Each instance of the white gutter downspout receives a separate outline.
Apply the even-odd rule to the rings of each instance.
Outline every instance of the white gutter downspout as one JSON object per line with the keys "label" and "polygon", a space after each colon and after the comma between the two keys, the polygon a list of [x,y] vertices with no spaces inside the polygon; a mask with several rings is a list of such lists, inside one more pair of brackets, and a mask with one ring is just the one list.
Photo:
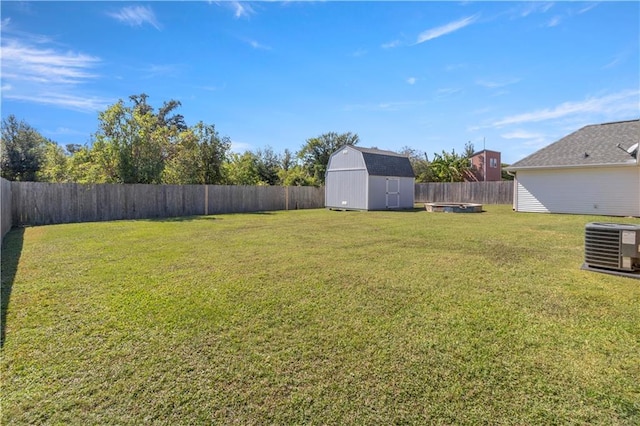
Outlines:
{"label": "white gutter downspout", "polygon": [[518,210],[517,205],[518,207],[518,201],[517,180],[517,174],[506,170],[507,174],[514,177],[514,181],[513,196],[512,210],[517,212]]}

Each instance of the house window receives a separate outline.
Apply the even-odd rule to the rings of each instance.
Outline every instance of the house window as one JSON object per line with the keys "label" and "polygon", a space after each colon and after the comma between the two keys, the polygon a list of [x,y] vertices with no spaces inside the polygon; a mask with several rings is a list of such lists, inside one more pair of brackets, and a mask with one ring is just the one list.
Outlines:
{"label": "house window", "polygon": [[495,158],[490,158],[490,167],[492,168],[496,168],[498,167],[497,163],[497,159]]}

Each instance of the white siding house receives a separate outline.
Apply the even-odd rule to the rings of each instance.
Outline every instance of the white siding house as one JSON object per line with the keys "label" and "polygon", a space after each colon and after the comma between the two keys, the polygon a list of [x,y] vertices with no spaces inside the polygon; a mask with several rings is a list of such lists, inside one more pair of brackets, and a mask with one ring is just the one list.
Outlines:
{"label": "white siding house", "polygon": [[325,207],[330,208],[352,210],[371,210],[404,209],[414,208],[415,181],[414,174],[408,157],[392,152],[346,145],[332,154],[329,161],[325,178]]}
{"label": "white siding house", "polygon": [[514,210],[522,212],[564,213],[640,217],[640,163],[638,159],[638,142],[640,138],[640,120],[627,121],[586,126],[508,167],[508,172],[515,173],[514,186]]}

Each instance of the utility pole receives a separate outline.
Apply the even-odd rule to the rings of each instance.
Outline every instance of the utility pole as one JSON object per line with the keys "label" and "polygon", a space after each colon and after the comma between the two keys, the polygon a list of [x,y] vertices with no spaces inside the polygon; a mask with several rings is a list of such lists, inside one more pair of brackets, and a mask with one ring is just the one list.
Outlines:
{"label": "utility pole", "polygon": [[487,162],[486,143],[486,137],[483,137],[483,161],[484,171],[483,175],[484,179],[482,179],[486,182],[487,178],[486,173],[487,175]]}

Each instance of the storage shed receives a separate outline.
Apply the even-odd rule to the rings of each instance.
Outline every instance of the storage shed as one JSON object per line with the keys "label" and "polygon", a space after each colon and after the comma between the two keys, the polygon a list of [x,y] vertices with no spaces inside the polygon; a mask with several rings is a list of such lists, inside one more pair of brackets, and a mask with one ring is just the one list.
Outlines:
{"label": "storage shed", "polygon": [[588,125],[519,161],[508,167],[507,171],[515,174],[514,185],[514,201],[513,206],[515,211],[526,212],[565,213],[640,217],[640,164],[638,150],[638,143],[640,139],[640,120],[626,121]]}
{"label": "storage shed", "polygon": [[341,148],[330,156],[325,177],[325,207],[330,208],[352,210],[368,210],[409,209],[414,207],[415,176],[408,157],[394,152],[348,145]]}

